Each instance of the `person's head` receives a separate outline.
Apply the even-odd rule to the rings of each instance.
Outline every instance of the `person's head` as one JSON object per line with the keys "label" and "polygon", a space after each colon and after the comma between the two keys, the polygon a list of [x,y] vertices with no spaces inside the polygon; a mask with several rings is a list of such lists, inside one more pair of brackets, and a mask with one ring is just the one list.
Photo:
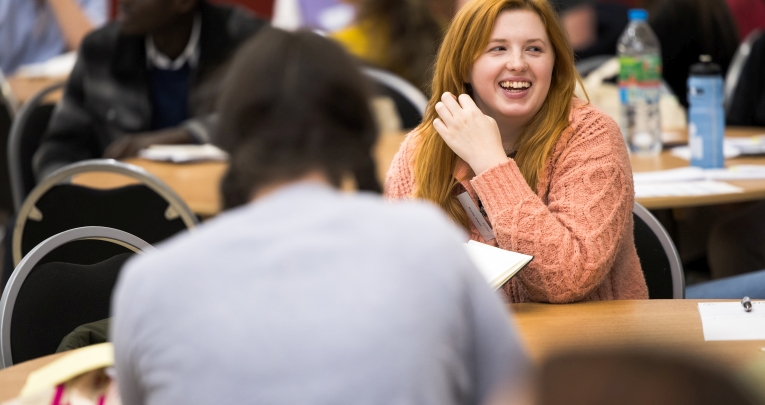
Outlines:
{"label": "person's head", "polygon": [[225,82],[218,107],[220,112],[216,143],[231,155],[230,166],[222,185],[224,205],[229,208],[248,202],[257,191],[266,186],[293,181],[312,173],[320,173],[338,187],[344,176],[354,175],[359,189],[379,191],[371,153],[378,134],[369,103],[368,83],[355,61],[336,43],[308,31],[291,33],[275,29],[266,29],[243,45],[237,53]]}
{"label": "person's head", "polygon": [[182,18],[194,12],[198,6],[200,0],[120,0],[119,5],[118,21],[121,21],[121,29],[124,34],[131,35],[145,35],[160,32],[174,25]]}
{"label": "person's head", "polygon": [[[511,122],[520,126],[521,130],[515,159],[530,187],[536,191],[536,184],[547,158],[560,134],[568,125],[568,118],[576,84],[580,79],[574,64],[573,52],[554,10],[547,0],[471,0],[461,8],[450,25],[437,56],[432,86],[432,95],[422,123],[418,128],[419,140],[415,155],[414,172],[417,189],[414,195],[436,202],[459,223],[468,226],[466,214],[451,193],[458,180],[453,178],[456,156],[443,141],[433,127],[433,120],[438,117],[434,107],[444,92],[455,94],[469,94],[485,114],[491,116],[499,123]],[[510,86],[527,87],[527,90],[507,90],[509,81]]]}
{"label": "person's head", "polygon": [[388,70],[401,76],[425,91],[431,72],[432,62],[442,35],[442,25],[439,19],[438,3],[431,0],[354,0],[358,10],[357,18],[370,32],[370,47],[384,50],[385,54],[380,59],[381,68]]}

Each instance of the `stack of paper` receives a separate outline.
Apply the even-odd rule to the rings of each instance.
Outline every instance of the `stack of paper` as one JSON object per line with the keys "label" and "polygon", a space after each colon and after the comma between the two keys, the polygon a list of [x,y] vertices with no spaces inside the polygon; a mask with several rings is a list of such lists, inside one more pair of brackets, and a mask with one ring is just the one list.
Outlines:
{"label": "stack of paper", "polygon": [[752,301],[752,312],[746,312],[740,302],[721,302],[699,303],[698,307],[702,323],[704,338],[707,341],[730,340],[765,340],[765,301]]}
{"label": "stack of paper", "polygon": [[177,163],[210,160],[217,161],[229,159],[227,153],[212,145],[208,144],[202,145],[151,145],[148,149],[144,149],[139,152],[139,156],[144,159],[162,161],[169,161]]}
{"label": "stack of paper", "polygon": [[[758,155],[765,154],[765,134],[749,137],[725,137],[723,143],[723,154],[726,159],[744,155]],[[685,160],[690,160],[691,156],[690,148],[687,146],[680,146],[672,149],[671,154]]]}
{"label": "stack of paper", "polygon": [[532,260],[532,256],[527,255],[498,248],[471,240],[464,245],[465,249],[472,261],[493,288],[498,289],[517,273],[521,269]]}
{"label": "stack of paper", "polygon": [[725,194],[738,193],[743,192],[743,189],[723,182],[713,181],[692,181],[688,182],[675,182],[653,183],[635,183],[635,198],[667,197],[700,196],[706,195]]}

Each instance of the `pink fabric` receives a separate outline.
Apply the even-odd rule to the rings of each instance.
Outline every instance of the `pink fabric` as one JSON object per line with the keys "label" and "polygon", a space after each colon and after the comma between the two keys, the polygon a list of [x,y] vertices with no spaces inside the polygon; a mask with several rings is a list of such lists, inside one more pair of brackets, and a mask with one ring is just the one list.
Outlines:
{"label": "pink fabric", "polygon": [[[470,236],[473,240],[535,256],[531,263],[501,289],[510,302],[541,302],[562,303],[593,300],[648,299],[648,291],[634,245],[632,212],[634,193],[630,161],[619,128],[612,119],[592,106],[576,99],[570,117],[570,126],[560,136],[537,184],[537,194],[527,185],[515,161],[511,159],[461,183],[455,195],[467,190],[475,202],[480,197],[497,239],[486,242],[471,223]],[[412,157],[417,137],[414,132],[409,134],[394,158],[387,176],[385,194],[388,198],[397,199],[411,197],[415,186],[412,170]],[[455,178],[470,178],[473,173],[466,163],[460,160],[455,171]]]}

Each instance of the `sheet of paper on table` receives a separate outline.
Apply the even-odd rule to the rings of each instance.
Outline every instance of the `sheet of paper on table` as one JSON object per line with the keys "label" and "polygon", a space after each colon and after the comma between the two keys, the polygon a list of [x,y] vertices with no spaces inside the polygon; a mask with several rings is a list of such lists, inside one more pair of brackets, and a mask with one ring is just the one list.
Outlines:
{"label": "sheet of paper on table", "polygon": [[483,275],[492,288],[497,289],[499,288],[515,275],[532,260],[533,256],[502,249],[475,241],[471,240],[463,245],[471,260],[478,269]]}
{"label": "sheet of paper on table", "polygon": [[705,341],[742,340],[765,340],[765,301],[752,301],[752,312],[746,312],[740,301],[736,302],[717,302],[699,303],[698,307],[702,323],[704,337]]}
{"label": "sheet of paper on table", "polygon": [[635,198],[670,197],[697,196],[708,195],[737,193],[744,192],[741,188],[727,183],[716,181],[677,181],[673,182],[653,183],[641,183],[635,182]]}
{"label": "sheet of paper on table", "polygon": [[46,61],[37,63],[29,64],[20,66],[14,73],[14,76],[21,77],[66,77],[71,73],[76,61],[76,52],[72,51],[67,53],[56,56],[51,58]]}
{"label": "sheet of paper on table", "polygon": [[168,161],[176,163],[203,161],[223,161],[228,159],[227,153],[220,149],[210,144],[202,145],[153,145],[146,149],[139,151],[139,157],[150,160],[161,161]]}
{"label": "sheet of paper on table", "polygon": [[[731,158],[739,156],[756,155],[760,155],[765,154],[765,134],[748,137],[725,137],[723,143],[723,153],[725,158]],[[689,146],[680,146],[671,149],[671,154],[685,160],[690,160],[691,156],[691,152]]]}

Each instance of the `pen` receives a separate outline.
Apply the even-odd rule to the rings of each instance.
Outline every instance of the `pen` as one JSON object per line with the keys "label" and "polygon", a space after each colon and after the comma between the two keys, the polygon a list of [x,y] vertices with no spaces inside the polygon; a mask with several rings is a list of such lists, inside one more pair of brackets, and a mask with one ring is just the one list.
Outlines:
{"label": "pen", "polygon": [[750,312],[752,309],[752,305],[748,296],[745,296],[742,300],[742,304],[746,312]]}

